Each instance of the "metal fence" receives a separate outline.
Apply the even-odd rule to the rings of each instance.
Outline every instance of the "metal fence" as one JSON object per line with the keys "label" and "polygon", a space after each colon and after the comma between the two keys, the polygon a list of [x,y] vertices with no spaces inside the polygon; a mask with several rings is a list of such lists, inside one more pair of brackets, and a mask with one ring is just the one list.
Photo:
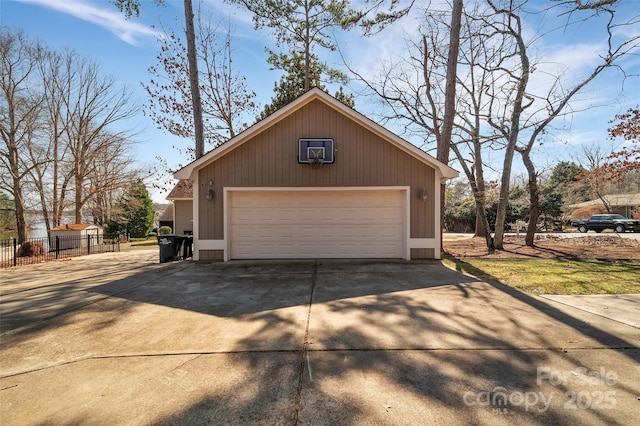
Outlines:
{"label": "metal fence", "polygon": [[29,238],[20,244],[16,238],[0,240],[0,268],[5,268],[33,264],[66,258],[106,252],[120,252],[120,243],[117,237],[98,235],[86,235],[84,236],[57,236],[49,238]]}

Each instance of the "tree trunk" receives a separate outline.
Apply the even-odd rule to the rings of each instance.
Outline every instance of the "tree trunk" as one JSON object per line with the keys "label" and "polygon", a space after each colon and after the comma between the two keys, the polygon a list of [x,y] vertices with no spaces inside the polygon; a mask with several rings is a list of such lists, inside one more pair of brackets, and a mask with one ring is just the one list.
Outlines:
{"label": "tree trunk", "polygon": [[527,87],[530,74],[530,62],[527,53],[527,47],[523,39],[518,17],[513,15],[517,23],[517,30],[511,34],[515,36],[518,47],[517,54],[520,61],[522,74],[518,80],[516,94],[510,119],[509,118],[510,126],[502,171],[501,184],[498,206],[496,217],[494,242],[496,249],[503,249],[503,242],[507,207],[508,203],[511,174],[514,153],[519,136],[521,116],[524,108],[523,102]]}
{"label": "tree trunk", "polygon": [[[476,215],[476,225],[475,236],[484,236],[489,235],[490,238],[490,229],[486,213],[486,187],[482,162],[482,156],[481,145],[477,134],[474,138],[474,156],[476,164],[475,169],[475,183],[477,188],[474,192],[474,197],[476,201],[477,210]],[[491,245],[487,246],[491,253],[495,251],[493,239],[491,238]]]}
{"label": "tree trunk", "polygon": [[27,235],[26,214],[24,206],[24,199],[23,201],[21,190],[14,191],[15,212],[18,241],[20,244],[27,240]]}
{"label": "tree trunk", "polygon": [[492,254],[495,253],[495,249],[494,240],[491,234],[489,225],[488,220],[486,214],[486,207],[484,203],[484,198],[479,196],[475,196],[477,214],[476,215],[476,226],[480,228],[481,232],[479,232],[477,227],[475,235],[484,237],[488,250],[488,254]]}
{"label": "tree trunk", "polygon": [[[454,0],[452,11],[450,37],[447,65],[444,114],[441,133],[441,137],[437,144],[437,159],[443,163],[448,165],[451,146],[451,141],[454,118],[456,113],[455,108],[455,91],[457,71],[462,10],[463,4],[463,0]],[[445,197],[446,187],[444,182],[441,182],[440,189],[440,198],[441,202],[440,209],[440,219],[441,250],[443,242],[442,234],[444,222],[445,204]]]}
{"label": "tree trunk", "polygon": [[539,206],[539,188],[537,182],[537,176],[534,165],[527,150],[520,153],[528,173],[528,183],[530,199],[530,211],[529,224],[525,239],[525,244],[528,246],[533,247],[535,238],[537,222],[538,220],[540,211]]}
{"label": "tree trunk", "polygon": [[[469,181],[472,191],[476,208],[476,227],[475,236],[481,236],[485,239],[489,255],[495,252],[494,238],[491,235],[490,228],[486,214],[486,202],[485,191],[486,187],[482,167],[476,167],[475,176],[473,169],[468,167],[461,152],[455,144],[452,144],[452,149],[456,155]],[[476,157],[476,161],[481,162],[480,148],[476,145],[477,150]]]}
{"label": "tree trunk", "polygon": [[477,201],[476,204],[476,210],[477,210],[475,222],[475,227],[474,236],[478,237],[480,236],[484,236],[486,232],[487,228],[485,226],[484,220],[482,219],[486,219],[486,216],[483,218],[480,212],[480,208],[477,205]]}
{"label": "tree trunk", "polygon": [[24,204],[22,184],[23,186],[23,180],[20,168],[18,146],[14,139],[16,135],[8,135],[4,137],[10,142],[6,142],[10,170],[11,182],[11,193],[14,198],[16,224],[19,244],[25,241],[27,237],[26,214]]}
{"label": "tree trunk", "polygon": [[305,66],[304,89],[305,93],[310,90],[310,80],[309,76],[310,72],[310,34],[309,11],[309,2],[305,0],[305,30],[306,34],[305,41]]}
{"label": "tree trunk", "polygon": [[70,181],[70,177],[66,175],[64,180],[59,193],[60,194],[56,205],[54,205],[54,214],[52,227],[60,226],[62,224],[62,220],[64,213],[65,204],[67,197],[67,191],[68,185]]}
{"label": "tree trunk", "polygon": [[452,12],[450,36],[449,49],[447,63],[447,69],[445,93],[445,100],[443,121],[441,129],[441,139],[438,143],[437,150],[437,159],[445,164],[448,164],[454,118],[456,113],[455,106],[457,66],[459,47],[462,9],[463,5],[463,0],[454,0]]}
{"label": "tree trunk", "polygon": [[189,65],[189,77],[191,94],[193,111],[194,126],[195,144],[195,153],[196,159],[204,156],[204,135],[201,100],[199,84],[199,77],[197,63],[195,39],[194,21],[194,17],[191,0],[184,0],[185,18],[187,45],[187,53]]}
{"label": "tree trunk", "polygon": [[78,224],[82,223],[83,191],[82,183],[83,185],[83,180],[80,175],[80,173],[76,173],[75,178],[75,192],[74,207],[75,223]]}

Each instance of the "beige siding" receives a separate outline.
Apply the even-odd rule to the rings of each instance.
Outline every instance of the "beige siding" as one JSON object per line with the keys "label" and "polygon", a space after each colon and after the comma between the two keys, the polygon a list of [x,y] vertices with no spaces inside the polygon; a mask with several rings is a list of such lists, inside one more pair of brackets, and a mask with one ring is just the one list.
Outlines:
{"label": "beige siding", "polygon": [[[410,238],[435,238],[434,219],[434,188],[435,170],[354,122],[322,102],[315,100],[199,171],[200,239],[223,239],[223,187],[286,187],[379,186],[411,186],[410,207]],[[313,170],[309,165],[297,164],[297,142],[299,138],[333,138],[335,142],[335,163]],[[215,200],[205,200],[206,188],[208,180],[214,180],[216,195]],[[415,195],[422,186],[430,193],[426,202],[419,201]]]}
{"label": "beige siding", "polygon": [[224,251],[222,250],[200,250],[199,253],[199,260],[204,261],[223,261],[224,259]]}
{"label": "beige siding", "polygon": [[411,259],[432,259],[435,257],[435,253],[434,249],[411,249],[410,254]]}
{"label": "beige siding", "polygon": [[193,211],[193,202],[190,200],[174,200],[175,205],[174,226],[173,232],[177,234],[182,234],[186,231],[193,231],[192,213]]}

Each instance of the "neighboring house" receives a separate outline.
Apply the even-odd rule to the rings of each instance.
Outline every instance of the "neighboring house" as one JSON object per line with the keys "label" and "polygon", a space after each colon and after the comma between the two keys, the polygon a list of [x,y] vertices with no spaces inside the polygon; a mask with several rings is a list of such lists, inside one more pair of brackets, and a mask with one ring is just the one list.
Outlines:
{"label": "neighboring house", "polygon": [[172,201],[172,230],[174,234],[190,234],[193,230],[193,189],[192,182],[188,179],[181,179],[170,192],[166,198],[168,200]]}
{"label": "neighboring house", "polygon": [[61,250],[71,249],[81,247],[86,249],[89,245],[94,246],[102,243],[103,229],[97,225],[89,224],[68,224],[55,227],[50,231],[50,248],[55,250],[57,241],[57,248]]}
{"label": "neighboring house", "polygon": [[431,259],[441,257],[440,184],[458,176],[457,172],[319,89],[313,89],[294,101],[175,173],[177,179],[189,179],[193,184],[193,204],[194,260],[210,260],[289,258],[376,258]]}
{"label": "neighboring house", "polygon": [[[615,194],[602,196],[611,209],[612,213],[617,213],[629,218],[636,217],[634,216],[640,214],[640,193],[630,193],[626,194]],[[602,199],[596,199],[569,206],[574,209],[577,209],[594,206],[604,206]]]}
{"label": "neighboring house", "polygon": [[171,204],[164,209],[160,214],[158,218],[158,227],[169,226],[173,231],[174,225],[174,220],[173,222],[174,214],[174,206],[172,202]]}

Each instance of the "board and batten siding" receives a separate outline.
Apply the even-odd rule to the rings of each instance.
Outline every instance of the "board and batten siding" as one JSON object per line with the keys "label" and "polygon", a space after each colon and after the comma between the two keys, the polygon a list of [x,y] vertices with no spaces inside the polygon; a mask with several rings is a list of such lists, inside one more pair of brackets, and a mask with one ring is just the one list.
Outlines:
{"label": "board and batten siding", "polygon": [[[199,239],[224,239],[223,188],[228,187],[340,187],[375,186],[379,187],[410,186],[410,238],[434,238],[436,233],[434,213],[439,210],[434,207],[435,169],[420,161],[319,100],[314,100],[198,171],[199,197]],[[315,169],[306,164],[299,164],[297,160],[298,138],[333,138],[335,145],[335,163],[324,165]],[[429,257],[433,255],[433,249],[411,249],[412,257]],[[216,195],[212,201],[206,199],[208,181],[213,181]],[[426,188],[428,195],[426,202],[419,201],[416,194],[419,188]],[[207,253],[203,251],[201,255],[203,259],[220,259],[220,253]]]}

